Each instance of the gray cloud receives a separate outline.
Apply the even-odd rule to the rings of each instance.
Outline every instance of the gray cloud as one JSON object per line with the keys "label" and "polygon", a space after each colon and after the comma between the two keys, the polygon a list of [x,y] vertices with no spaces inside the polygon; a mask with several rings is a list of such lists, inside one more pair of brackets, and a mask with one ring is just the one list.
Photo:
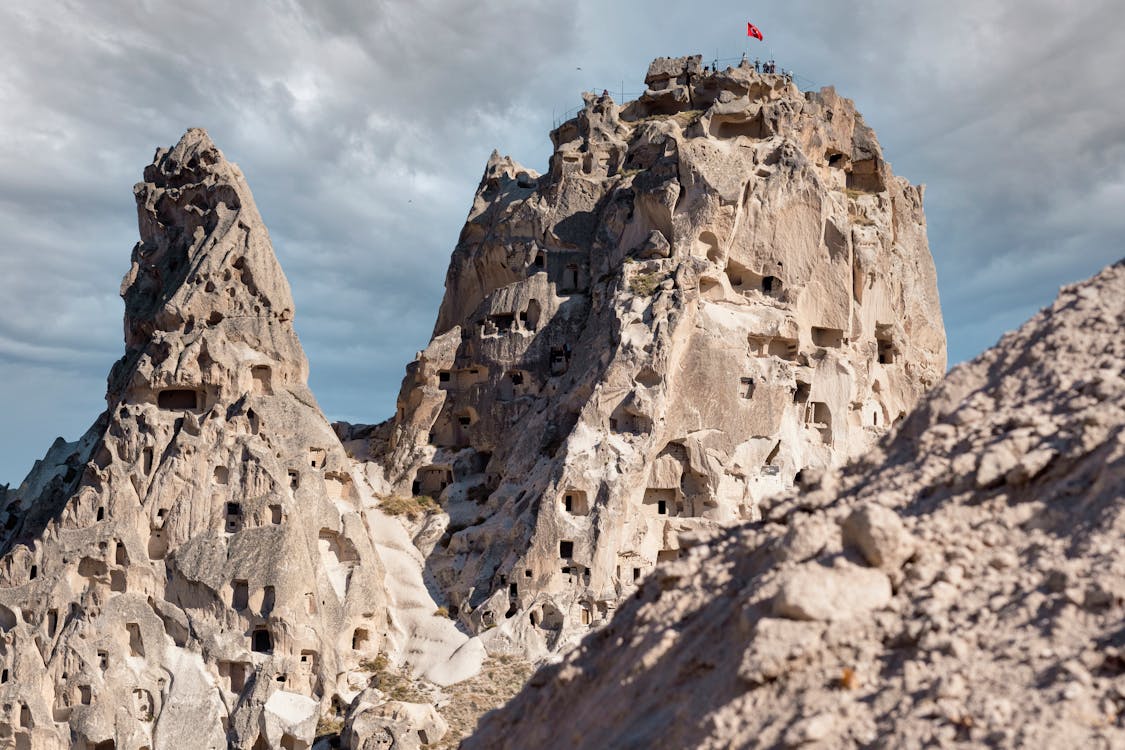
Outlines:
{"label": "gray cloud", "polygon": [[313,388],[330,417],[372,422],[390,415],[405,362],[429,339],[446,264],[488,153],[495,147],[538,169],[546,165],[552,116],[578,103],[581,89],[638,91],[649,58],[694,52],[735,57],[744,49],[746,19],[764,28],[771,52],[807,84],[832,84],[858,102],[900,175],[928,184],[927,207],[953,361],[973,356],[1052,298],[1058,285],[1084,277],[1120,256],[1125,188],[1125,103],[1121,96],[1125,49],[1115,38],[1125,12],[1109,2],[924,2],[798,0],[748,17],[745,3],[718,2],[705,11],[685,3],[560,3],[508,0],[193,3],[145,2],[86,4],[56,1],[0,8],[0,237],[0,376],[6,386],[0,400],[0,481],[18,481],[57,433],[77,437],[101,409],[105,373],[121,351],[119,286],[136,234],[131,188],[156,146],[171,145],[187,126],[202,125],[246,174],[295,292],[298,330],[311,361]]}

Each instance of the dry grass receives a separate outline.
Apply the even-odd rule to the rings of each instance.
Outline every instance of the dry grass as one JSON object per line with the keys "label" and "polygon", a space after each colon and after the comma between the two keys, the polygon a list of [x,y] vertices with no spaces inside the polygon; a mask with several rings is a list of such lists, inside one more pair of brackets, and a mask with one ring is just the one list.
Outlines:
{"label": "dry grass", "polygon": [[[426,746],[438,750],[455,750],[463,738],[474,731],[481,716],[488,712],[505,704],[522,689],[533,671],[530,662],[515,657],[503,656],[487,660],[482,666],[480,673],[472,679],[444,688],[438,688],[426,681],[413,679],[404,670],[393,667],[386,655],[381,654],[373,658],[361,660],[359,669],[370,673],[369,684],[383,692],[389,700],[413,703],[434,703],[444,692],[449,700],[438,710],[449,726],[449,731],[440,743]],[[319,720],[316,732],[318,738],[337,736],[343,728],[343,718],[328,714]]]}
{"label": "dry grass", "polygon": [[[856,212],[857,206],[851,205],[849,208],[849,219],[855,224],[861,226],[875,226],[875,221],[862,214]],[[870,193],[853,188],[845,188],[844,192],[851,201],[855,201],[866,195],[870,195]]]}
{"label": "dry grass", "polygon": [[657,273],[649,273],[647,274],[637,274],[632,276],[629,281],[629,290],[634,294],[638,296],[651,297],[664,279]]}
{"label": "dry grass", "polygon": [[432,746],[441,750],[452,750],[457,747],[462,739],[474,731],[481,716],[489,711],[505,704],[525,685],[532,672],[531,663],[514,657],[500,656],[485,663],[477,676],[447,689],[451,696],[451,701],[439,710],[451,729],[439,744]]}
{"label": "dry grass", "polygon": [[420,689],[415,681],[404,670],[392,667],[386,655],[380,654],[373,659],[366,659],[360,662],[359,668],[372,673],[367,684],[380,690],[391,700],[415,703],[431,702],[431,697]]}
{"label": "dry grass", "polygon": [[383,512],[393,516],[404,515],[411,520],[415,520],[423,516],[440,512],[440,507],[430,496],[416,496],[411,498],[401,497],[392,497],[382,499],[380,507]]}
{"label": "dry grass", "polygon": [[344,723],[343,719],[335,716],[328,715],[326,716],[321,716],[318,720],[315,732],[315,737],[320,738],[338,735],[342,730]]}
{"label": "dry grass", "polygon": [[700,120],[704,110],[687,110],[675,114],[671,117],[679,124],[681,128],[686,129]]}
{"label": "dry grass", "polygon": [[661,121],[670,119],[675,121],[684,129],[699,120],[703,113],[703,110],[685,110],[671,114],[656,114],[638,118],[629,123],[635,126],[645,123]]}

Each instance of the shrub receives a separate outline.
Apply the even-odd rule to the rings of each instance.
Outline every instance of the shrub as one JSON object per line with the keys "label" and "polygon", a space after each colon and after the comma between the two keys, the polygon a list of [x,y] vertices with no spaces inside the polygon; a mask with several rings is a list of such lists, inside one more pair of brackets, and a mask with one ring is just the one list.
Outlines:
{"label": "shrub", "polygon": [[373,659],[364,659],[359,662],[359,669],[373,673],[369,679],[369,685],[377,688],[387,695],[389,699],[407,702],[429,702],[429,697],[422,693],[411,678],[402,670],[393,668],[385,654],[380,654]]}
{"label": "shrub", "polygon": [[687,128],[695,123],[701,118],[703,111],[701,110],[687,110],[675,114],[672,118],[683,128]]}
{"label": "shrub", "polygon": [[637,274],[632,277],[629,282],[629,289],[634,295],[647,297],[652,296],[658,287],[662,280],[659,274],[655,273],[650,273],[646,274]]}
{"label": "shrub", "polygon": [[344,722],[341,718],[334,716],[321,716],[318,720],[314,736],[319,737],[337,735],[341,732]]}
{"label": "shrub", "polygon": [[440,512],[440,507],[430,496],[416,496],[411,498],[401,497],[392,497],[383,499],[380,506],[383,512],[393,516],[404,515],[411,520],[415,520],[421,516],[433,514]]}
{"label": "shrub", "polygon": [[386,673],[389,667],[389,658],[384,654],[380,653],[374,658],[367,658],[360,660],[358,667],[362,670],[374,673],[373,679],[378,677]]}

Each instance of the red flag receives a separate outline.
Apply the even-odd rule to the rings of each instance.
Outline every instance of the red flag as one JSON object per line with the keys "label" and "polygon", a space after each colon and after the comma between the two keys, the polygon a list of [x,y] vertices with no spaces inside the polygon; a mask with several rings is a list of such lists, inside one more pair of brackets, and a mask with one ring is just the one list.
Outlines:
{"label": "red flag", "polygon": [[751,23],[747,22],[747,33],[748,37],[752,37],[757,39],[761,41],[764,41],[763,35],[759,29]]}

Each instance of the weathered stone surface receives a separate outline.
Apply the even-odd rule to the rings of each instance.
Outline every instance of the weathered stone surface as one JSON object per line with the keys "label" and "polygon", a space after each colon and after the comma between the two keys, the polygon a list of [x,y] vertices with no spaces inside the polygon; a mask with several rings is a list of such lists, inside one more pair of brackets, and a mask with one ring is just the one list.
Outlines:
{"label": "weathered stone surface", "polygon": [[[447,637],[453,624],[436,617],[416,564],[417,586],[386,573],[365,516],[374,502],[306,385],[308,366],[292,327],[293,301],[244,178],[201,130],[189,130],[173,149],[160,149],[135,190],[141,236],[123,284],[126,352],[108,377],[107,410],[83,438],[72,445],[58,440],[18,490],[3,493],[0,575],[1,701],[13,710],[0,729],[19,748],[308,748],[322,713],[349,702],[367,677],[363,662],[384,650],[401,661],[425,638],[428,664],[440,667],[467,639]],[[401,632],[411,605],[440,624]]]}
{"label": "weathered stone surface", "polygon": [[448,733],[448,725],[432,705],[397,701],[388,701],[376,691],[367,691],[353,704],[343,735],[348,750],[361,750],[383,747],[379,740],[382,735],[391,735],[395,740],[393,747],[417,747],[436,744]]}
{"label": "weathered stone surface", "polygon": [[362,433],[341,428],[357,455],[369,456],[367,477],[384,496],[432,495],[442,506],[445,532],[423,531],[427,570],[457,616],[493,650],[545,656],[604,622],[658,563],[681,557],[680,537],[756,517],[764,500],[865,451],[900,419],[945,370],[945,341],[922,208],[922,190],[891,174],[873,134],[849,102],[830,90],[804,94],[782,76],[756,74],[750,66],[705,73],[698,57],[657,59],[648,70],[646,95],[622,107],[607,96],[586,95],[583,111],[551,133],[555,148],[547,174],[536,175],[497,153],[490,159],[451,262],[433,339],[407,371],[393,423]]}
{"label": "weathered stone surface", "polygon": [[808,559],[818,554],[839,537],[839,530],[820,515],[809,515],[795,518],[777,548],[778,559],[800,562]]}
{"label": "weathered stone surface", "polygon": [[917,543],[895,511],[875,503],[868,503],[854,510],[844,522],[842,527],[844,544],[855,547],[872,566],[893,570],[898,569],[915,554]]}
{"label": "weathered stone surface", "polygon": [[297,744],[297,740],[308,742],[314,737],[321,711],[320,702],[301,694],[281,690],[272,693],[265,703],[262,716],[260,737],[264,738],[269,747],[284,747],[288,736],[290,745]]}
{"label": "weathered stone surface", "polygon": [[803,719],[793,726],[785,735],[785,746],[790,747],[799,747],[827,740],[835,733],[838,722],[837,717],[831,713],[824,712]]}
{"label": "weathered stone surface", "polygon": [[796,666],[796,662],[817,649],[823,638],[825,626],[819,623],[769,617],[763,617],[754,624],[754,635],[744,654],[738,673],[740,678],[751,683],[762,683],[775,679]]}
{"label": "weathered stone surface", "polygon": [[[508,706],[487,716],[464,748],[594,747],[911,747],[965,745],[1005,747],[1125,747],[1125,691],[1122,687],[1121,620],[1125,601],[1125,401],[1125,264],[1123,260],[1087,282],[1064,289],[1055,303],[973,362],[958,367],[928,395],[890,440],[838,474],[827,474],[821,488],[776,498],[763,506],[763,521],[727,531],[709,543],[693,546],[685,558],[657,569],[607,625],[554,665],[543,668]],[[885,607],[833,620],[845,591],[829,584],[850,552],[829,540],[815,558],[799,564],[779,552],[794,521],[808,525],[811,516],[845,527],[845,537],[874,564],[901,568],[902,579]],[[919,545],[907,559],[899,527],[884,510],[910,520]],[[982,478],[975,469],[999,444],[1008,455]],[[773,617],[779,601],[785,614],[816,618],[816,622]],[[886,577],[886,571],[846,564],[843,569]]]}
{"label": "weathered stone surface", "polygon": [[776,615],[798,620],[833,621],[850,619],[885,607],[891,600],[891,584],[886,575],[878,571],[847,564],[828,568],[813,562],[787,572],[772,607]]}

